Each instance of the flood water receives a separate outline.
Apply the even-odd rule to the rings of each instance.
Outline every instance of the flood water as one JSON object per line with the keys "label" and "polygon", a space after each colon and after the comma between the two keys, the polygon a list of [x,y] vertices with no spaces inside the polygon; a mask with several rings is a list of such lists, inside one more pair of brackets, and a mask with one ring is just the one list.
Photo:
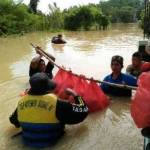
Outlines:
{"label": "flood water", "polygon": [[[24,36],[12,36],[5,38],[0,38],[0,96],[1,94],[0,103],[0,150],[30,150],[31,148],[24,146],[21,141],[21,136],[14,137],[12,138],[13,135],[19,132],[19,130],[14,128],[9,122],[8,118],[15,108],[19,99],[19,93],[27,87],[29,65],[32,58],[35,54],[34,50],[30,45],[31,42],[39,46],[56,57],[56,64],[62,65],[76,73],[85,75],[88,77],[93,77],[96,79],[102,80],[104,76],[111,72],[110,65],[111,56],[118,54],[124,57],[124,66],[123,73],[127,65],[131,63],[131,55],[138,49],[138,41],[143,39],[143,34],[136,24],[117,24],[112,26],[112,28],[106,31],[66,32],[63,33],[67,44],[63,45],[55,45],[51,44],[51,37],[58,33],[41,32],[25,34]],[[66,135],[54,146],[45,150],[120,150],[142,150],[143,146],[143,139],[138,128],[137,129],[130,115],[130,98],[112,98],[111,105],[104,111],[91,114],[88,117],[83,123],[71,126],[66,126]],[[54,75],[57,71],[57,68],[54,69]]]}

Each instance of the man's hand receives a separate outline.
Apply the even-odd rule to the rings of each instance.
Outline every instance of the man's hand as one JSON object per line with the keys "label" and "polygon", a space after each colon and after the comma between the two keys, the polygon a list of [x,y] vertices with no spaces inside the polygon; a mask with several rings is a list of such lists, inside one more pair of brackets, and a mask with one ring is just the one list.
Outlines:
{"label": "man's hand", "polygon": [[40,50],[36,48],[36,53],[40,55],[41,57],[42,55],[42,54]]}
{"label": "man's hand", "polygon": [[75,97],[76,95],[77,97],[77,93],[73,90],[69,88],[67,88],[66,90],[65,88],[65,92],[67,95],[71,95]]}

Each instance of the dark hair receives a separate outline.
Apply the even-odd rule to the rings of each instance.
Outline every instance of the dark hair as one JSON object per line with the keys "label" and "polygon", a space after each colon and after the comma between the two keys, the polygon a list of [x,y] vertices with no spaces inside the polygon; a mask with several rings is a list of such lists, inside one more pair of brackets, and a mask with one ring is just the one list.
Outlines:
{"label": "dark hair", "polygon": [[136,57],[140,59],[142,58],[141,54],[138,52],[134,52],[136,53],[133,53],[132,57]]}
{"label": "dark hair", "polygon": [[116,56],[113,56],[111,60],[111,65],[113,61],[117,61],[121,66],[122,68],[123,66],[123,57],[118,55],[114,55]]}
{"label": "dark hair", "polygon": [[58,37],[62,37],[62,34],[58,34]]}

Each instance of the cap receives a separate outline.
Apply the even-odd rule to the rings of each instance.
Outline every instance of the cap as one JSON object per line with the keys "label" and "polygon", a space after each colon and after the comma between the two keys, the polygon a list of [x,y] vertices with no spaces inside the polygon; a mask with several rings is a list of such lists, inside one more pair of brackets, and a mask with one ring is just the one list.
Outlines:
{"label": "cap", "polygon": [[50,91],[55,89],[56,85],[56,83],[54,81],[50,80],[46,74],[47,73],[37,73],[32,76],[31,77],[29,81],[31,88],[29,91],[29,94],[34,95],[41,95],[46,94]]}

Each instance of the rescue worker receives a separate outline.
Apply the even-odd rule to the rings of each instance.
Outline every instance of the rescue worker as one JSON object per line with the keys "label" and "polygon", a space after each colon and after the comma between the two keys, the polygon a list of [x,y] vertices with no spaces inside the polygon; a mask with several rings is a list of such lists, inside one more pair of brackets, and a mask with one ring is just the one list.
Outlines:
{"label": "rescue worker", "polygon": [[20,101],[18,103],[17,108],[14,113],[10,116],[10,122],[16,126],[17,127],[21,127],[22,129],[22,134],[23,140],[27,145],[35,147],[46,147],[51,145],[57,142],[57,141],[64,133],[65,124],[75,124],[81,122],[87,117],[88,113],[88,109],[82,98],[74,91],[70,89],[66,89],[66,93],[73,96],[75,100],[76,101],[72,104],[67,101],[63,101],[58,98],[53,92],[56,86],[55,82],[49,79],[45,73],[36,73],[29,80],[31,88],[26,96],[22,97]]}

